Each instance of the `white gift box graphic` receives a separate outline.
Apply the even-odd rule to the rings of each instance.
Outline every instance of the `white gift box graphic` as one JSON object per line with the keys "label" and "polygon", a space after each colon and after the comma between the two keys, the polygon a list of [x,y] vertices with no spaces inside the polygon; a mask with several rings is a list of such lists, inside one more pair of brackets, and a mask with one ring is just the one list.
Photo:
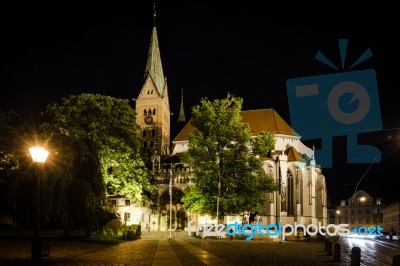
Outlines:
{"label": "white gift box graphic", "polygon": [[[357,139],[358,134],[375,131],[380,131],[382,127],[376,72],[372,69],[365,70],[351,71],[330,74],[289,79],[286,83],[292,127],[301,135],[303,140],[321,139],[321,148],[315,151],[317,160],[323,167],[328,168],[332,167],[332,137],[347,135],[347,163],[376,163],[380,162],[381,151],[372,145],[359,145]],[[316,59],[334,67],[321,53],[317,53]],[[341,45],[342,62],[344,62],[343,43],[347,46],[347,40],[338,40]],[[363,60],[370,54],[364,53],[362,57],[350,67]]]}

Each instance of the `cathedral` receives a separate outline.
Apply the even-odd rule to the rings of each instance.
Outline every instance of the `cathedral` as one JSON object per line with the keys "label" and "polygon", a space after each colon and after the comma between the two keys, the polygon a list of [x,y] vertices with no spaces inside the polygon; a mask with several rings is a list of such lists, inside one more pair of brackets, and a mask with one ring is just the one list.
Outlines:
{"label": "cathedral", "polygon": [[[145,72],[144,82],[139,94],[136,99],[136,123],[141,129],[141,150],[148,155],[151,169],[154,174],[157,190],[152,197],[153,204],[149,205],[145,203],[131,203],[129,199],[121,197],[110,197],[115,208],[124,218],[125,225],[140,224],[143,231],[168,231],[171,227],[173,231],[187,229],[189,220],[195,220],[197,224],[206,223],[230,223],[249,215],[245,212],[234,217],[220,217],[219,221],[205,214],[191,213],[185,209],[179,201],[184,189],[196,184],[195,170],[179,162],[180,155],[188,149],[189,134],[195,130],[190,121],[185,121],[185,115],[183,109],[183,93],[181,100],[181,107],[178,119],[186,123],[180,132],[171,141],[170,130],[170,122],[171,112],[169,102],[167,79],[164,75],[156,27],[154,23],[152,31]],[[303,224],[327,225],[327,192],[325,178],[314,156],[314,150],[304,145],[301,141],[301,136],[293,130],[275,110],[271,108],[255,110],[245,110],[241,112],[243,122],[248,123],[255,137],[263,131],[271,133],[275,136],[275,147],[269,154],[262,158],[265,171],[280,184],[280,189],[275,192],[264,194],[268,200],[260,214],[264,225],[272,223],[292,224],[296,222]],[[170,190],[172,195],[170,199]]]}

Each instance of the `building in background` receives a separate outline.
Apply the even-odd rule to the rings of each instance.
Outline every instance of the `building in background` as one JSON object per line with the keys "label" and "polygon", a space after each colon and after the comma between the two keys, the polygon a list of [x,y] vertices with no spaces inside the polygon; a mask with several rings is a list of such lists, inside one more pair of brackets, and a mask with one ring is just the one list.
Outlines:
{"label": "building in background", "polygon": [[382,202],[381,198],[378,197],[374,199],[366,192],[362,190],[358,190],[352,197],[346,200],[341,200],[339,205],[336,209],[336,218],[337,224],[349,224],[350,228],[353,228],[361,226],[376,226],[380,225],[382,228],[383,218],[383,210],[386,206]]}
{"label": "building in background", "polygon": [[384,232],[396,232],[398,235],[400,232],[400,202],[396,202],[396,203],[391,204],[384,208],[383,211],[383,228]]}

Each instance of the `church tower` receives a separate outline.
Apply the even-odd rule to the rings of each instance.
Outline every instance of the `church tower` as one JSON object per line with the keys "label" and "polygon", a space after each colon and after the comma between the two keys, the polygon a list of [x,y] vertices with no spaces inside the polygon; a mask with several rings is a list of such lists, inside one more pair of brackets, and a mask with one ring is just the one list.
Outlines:
{"label": "church tower", "polygon": [[153,27],[145,72],[144,81],[142,88],[136,100],[136,124],[140,126],[142,139],[142,150],[146,153],[152,156],[152,160],[157,157],[162,157],[170,155],[170,115],[171,115],[169,103],[167,80],[163,72],[156,27],[155,20],[156,16],[155,7],[154,5],[154,23]]}
{"label": "church tower", "polygon": [[183,96],[183,87],[181,90],[181,102],[180,109],[178,117],[178,123],[181,122],[186,122],[185,114],[184,111]]}

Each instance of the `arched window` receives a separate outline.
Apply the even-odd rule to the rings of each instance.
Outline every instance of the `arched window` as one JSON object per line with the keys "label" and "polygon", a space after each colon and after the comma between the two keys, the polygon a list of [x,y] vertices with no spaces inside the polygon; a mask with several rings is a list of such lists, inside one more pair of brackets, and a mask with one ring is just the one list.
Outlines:
{"label": "arched window", "polygon": [[303,215],[303,179],[301,170],[297,168],[296,171],[296,190],[298,194],[297,197],[296,203],[300,204],[300,215]]}
{"label": "arched window", "polygon": [[146,135],[146,130],[143,130],[143,137],[147,136]]}
{"label": "arched window", "polygon": [[155,129],[152,129],[152,135],[154,138],[155,135],[155,131],[156,133]]}
{"label": "arched window", "polygon": [[152,113],[151,109],[148,109],[148,115],[151,115]]}
{"label": "arched window", "polygon": [[150,148],[153,148],[154,143],[152,142],[154,141],[150,142]]}
{"label": "arched window", "polygon": [[154,107],[153,111],[153,115],[156,115],[156,109]]}
{"label": "arched window", "polygon": [[288,172],[287,179],[288,183],[287,181],[287,215],[294,215],[294,206],[295,208],[294,199],[294,189],[293,176],[291,172]]}
{"label": "arched window", "polygon": [[147,116],[147,112],[145,108],[144,111],[144,116]]}

